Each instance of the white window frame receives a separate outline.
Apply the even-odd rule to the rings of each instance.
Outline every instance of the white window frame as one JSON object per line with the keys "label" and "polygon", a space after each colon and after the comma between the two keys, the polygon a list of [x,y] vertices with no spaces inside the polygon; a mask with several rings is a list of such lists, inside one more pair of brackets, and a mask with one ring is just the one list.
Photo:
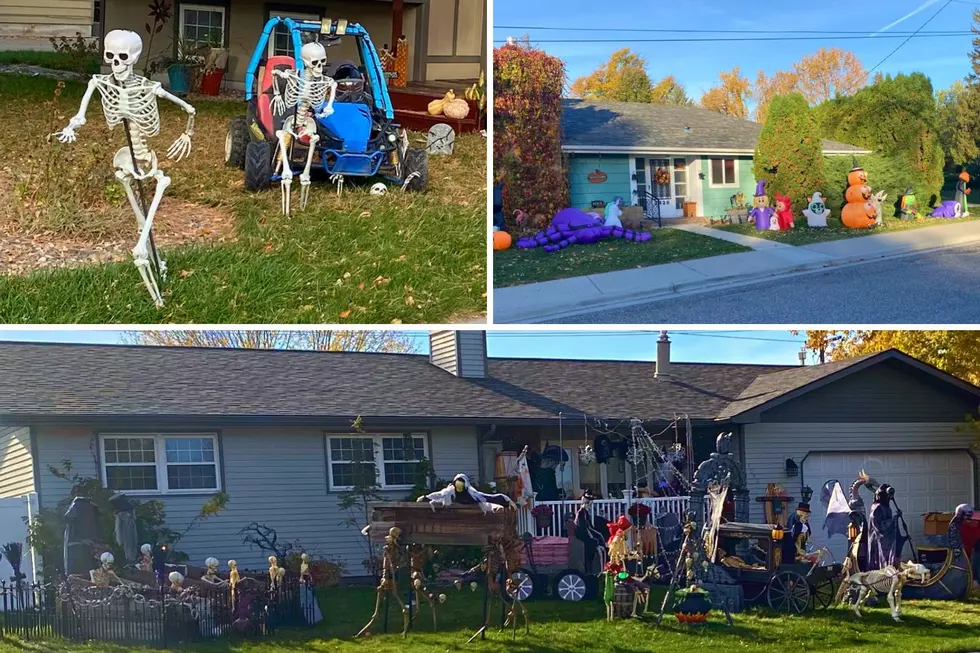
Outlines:
{"label": "white window frame", "polygon": [[[428,461],[430,454],[428,432],[384,432],[378,433],[356,434],[331,432],[325,434],[325,442],[328,482],[328,490],[333,491],[345,491],[353,488],[349,486],[336,485],[333,479],[331,439],[351,439],[370,440],[372,444],[372,450],[374,454],[374,463],[378,472],[377,481],[382,490],[404,490],[411,489],[414,485],[396,484],[390,484],[386,483],[383,454],[383,439],[409,437],[422,439],[423,445],[423,455]],[[417,461],[388,461],[392,462],[419,462]]]}
{"label": "white window frame", "polygon": [[[739,159],[736,157],[730,157],[724,156],[707,157],[708,163],[709,188],[735,188],[739,187]],[[725,161],[730,159],[734,162],[734,182],[729,184],[727,183],[716,183],[713,174],[713,161],[718,160]],[[724,171],[724,162],[723,169]]]}
{"label": "white window frame", "polygon": [[[154,443],[157,490],[117,490],[128,495],[193,495],[210,494],[222,491],[222,467],[217,434],[212,432],[193,433],[139,432],[106,432],[98,434],[100,475],[104,487],[108,488],[105,438],[154,438]],[[169,439],[203,439],[208,437],[212,440],[215,456],[214,462],[216,483],[216,488],[169,489],[168,480],[165,442]],[[213,464],[203,462],[194,464]]]}
{"label": "white window frame", "polygon": [[[227,19],[226,8],[224,5],[216,4],[195,4],[179,3],[179,10],[180,14],[179,19],[179,42],[184,43],[185,25],[185,10],[191,10],[221,13],[221,23],[222,47],[228,42],[228,36],[226,32]],[[198,47],[201,45],[195,41],[193,46]]]}
{"label": "white window frame", "polygon": [[[294,20],[306,20],[321,21],[324,15],[313,12],[278,12],[270,9],[267,13],[266,23],[274,14],[284,18],[288,17]],[[274,52],[275,42],[275,28],[269,38],[267,48],[267,57],[276,56]],[[289,50],[285,56],[298,58],[300,53],[294,53],[292,49],[291,40]],[[284,27],[284,25],[280,24],[275,27]],[[315,10],[315,7],[310,8]]]}

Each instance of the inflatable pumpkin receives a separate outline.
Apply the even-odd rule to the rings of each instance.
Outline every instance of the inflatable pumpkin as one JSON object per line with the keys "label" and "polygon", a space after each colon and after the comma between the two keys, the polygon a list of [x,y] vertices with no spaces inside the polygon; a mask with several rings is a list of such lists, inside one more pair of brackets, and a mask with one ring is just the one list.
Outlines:
{"label": "inflatable pumpkin", "polygon": [[856,159],[854,161],[854,166],[848,175],[848,184],[851,186],[856,186],[865,185],[868,180],[866,172],[858,165]]}
{"label": "inflatable pumpkin", "polygon": [[848,203],[852,202],[856,203],[865,202],[871,199],[872,192],[870,187],[866,185],[853,185],[848,187],[845,194],[845,198]]}
{"label": "inflatable pumpkin", "polygon": [[512,246],[512,238],[509,233],[502,231],[495,231],[493,234],[493,250],[505,250]]}
{"label": "inflatable pumpkin", "polygon": [[847,202],[841,210],[841,220],[846,227],[857,229],[869,228],[878,224],[880,213],[880,205],[873,196],[871,188],[867,184],[867,174],[860,166],[855,158],[853,158],[853,167],[848,176],[848,187],[845,193],[845,198]]}

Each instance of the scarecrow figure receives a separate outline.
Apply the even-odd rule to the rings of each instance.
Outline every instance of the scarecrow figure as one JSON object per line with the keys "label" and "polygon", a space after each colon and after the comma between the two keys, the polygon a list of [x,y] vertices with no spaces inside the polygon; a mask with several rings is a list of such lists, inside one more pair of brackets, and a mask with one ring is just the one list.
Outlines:
{"label": "scarecrow figure", "polygon": [[900,519],[903,513],[896,508],[893,512],[892,505],[894,498],[894,488],[887,484],[883,484],[875,491],[874,500],[869,513],[868,524],[869,537],[868,542],[869,570],[875,570],[890,566],[898,568],[902,562],[901,553],[904,547],[904,539],[900,531]]}

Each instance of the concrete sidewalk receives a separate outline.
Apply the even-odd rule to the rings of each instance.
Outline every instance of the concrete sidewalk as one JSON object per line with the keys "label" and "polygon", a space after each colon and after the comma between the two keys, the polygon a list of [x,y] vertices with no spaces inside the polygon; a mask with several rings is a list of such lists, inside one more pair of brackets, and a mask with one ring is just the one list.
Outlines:
{"label": "concrete sidewalk", "polygon": [[554,319],[566,313],[584,310],[594,311],[617,305],[654,301],[722,287],[766,282],[776,276],[856,263],[980,241],[980,221],[975,221],[843,239],[804,246],[794,246],[693,225],[677,226],[686,230],[752,247],[755,251],[722,255],[667,264],[494,289],[494,323],[518,323]]}

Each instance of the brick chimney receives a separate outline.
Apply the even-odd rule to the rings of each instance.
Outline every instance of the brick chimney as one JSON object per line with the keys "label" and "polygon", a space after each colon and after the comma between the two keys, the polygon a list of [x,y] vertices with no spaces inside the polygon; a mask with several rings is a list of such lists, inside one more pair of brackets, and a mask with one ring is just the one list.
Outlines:
{"label": "brick chimney", "polygon": [[464,378],[485,378],[487,374],[486,332],[481,330],[466,330],[457,331],[448,330],[444,331],[431,331],[429,335],[430,353],[430,362],[435,365],[456,376]]}
{"label": "brick chimney", "polygon": [[669,376],[671,366],[670,345],[670,341],[666,330],[661,330],[659,338],[657,342],[657,352],[655,377],[659,378]]}

